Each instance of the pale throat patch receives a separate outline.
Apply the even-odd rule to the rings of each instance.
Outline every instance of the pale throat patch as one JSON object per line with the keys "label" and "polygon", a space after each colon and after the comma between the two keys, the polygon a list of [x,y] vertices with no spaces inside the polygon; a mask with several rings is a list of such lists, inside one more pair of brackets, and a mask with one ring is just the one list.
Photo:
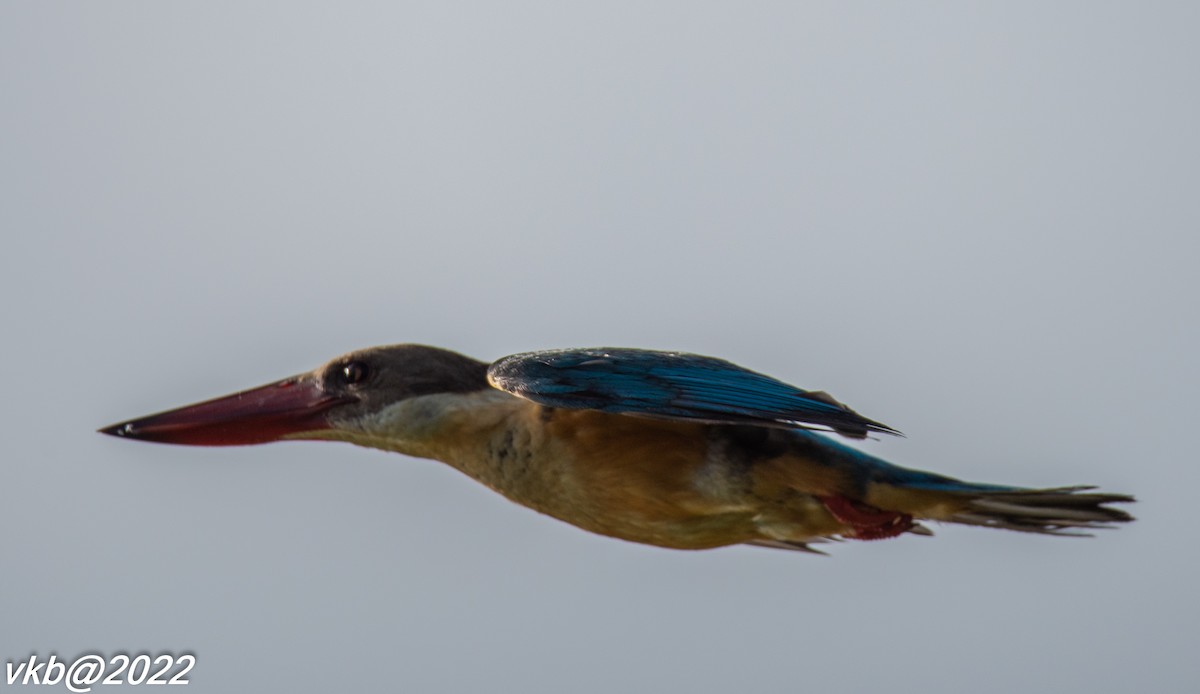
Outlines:
{"label": "pale throat patch", "polygon": [[436,454],[452,440],[472,430],[483,429],[496,425],[525,401],[500,391],[488,390],[470,393],[442,393],[413,397],[391,404],[376,412],[341,421],[334,420],[335,427],[322,437],[352,442],[360,445],[427,457],[440,457]]}

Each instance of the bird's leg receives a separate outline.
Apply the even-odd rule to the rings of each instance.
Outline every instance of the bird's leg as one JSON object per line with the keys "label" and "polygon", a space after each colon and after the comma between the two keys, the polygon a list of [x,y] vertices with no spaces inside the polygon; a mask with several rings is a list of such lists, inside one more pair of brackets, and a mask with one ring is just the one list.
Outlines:
{"label": "bird's leg", "polygon": [[839,522],[849,525],[854,530],[845,536],[852,539],[871,540],[893,538],[915,527],[912,516],[908,514],[880,509],[839,495],[817,497],[827,509]]}

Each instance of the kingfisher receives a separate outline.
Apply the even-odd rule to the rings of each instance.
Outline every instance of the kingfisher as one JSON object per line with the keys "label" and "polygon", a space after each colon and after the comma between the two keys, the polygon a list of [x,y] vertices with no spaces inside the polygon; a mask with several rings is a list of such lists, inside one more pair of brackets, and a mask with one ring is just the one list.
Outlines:
{"label": "kingfisher", "polygon": [[895,465],[832,438],[864,439],[872,435],[901,435],[896,429],[861,415],[825,392],[804,390],[721,359],[687,353],[621,348],[560,349],[513,354],[490,364],[444,349],[414,343],[368,348],[339,356],[315,370],[245,391],[105,427],[99,432],[136,440],[202,446],[233,446],[292,440],[339,441],[442,461],[521,505],[598,534],[666,548],[703,549],[742,544],[822,553],[811,545],[832,540],[879,540],[907,534],[931,535],[923,520],[1053,535],[1086,535],[1088,530],[1134,520],[1114,504],[1134,502],[1130,495],[1098,492],[1090,486],[1031,488],[975,483]]}

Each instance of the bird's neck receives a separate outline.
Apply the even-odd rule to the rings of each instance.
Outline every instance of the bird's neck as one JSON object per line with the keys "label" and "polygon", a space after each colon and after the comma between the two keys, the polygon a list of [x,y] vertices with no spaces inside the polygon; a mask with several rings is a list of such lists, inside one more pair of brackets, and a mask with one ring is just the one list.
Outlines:
{"label": "bird's neck", "polygon": [[520,439],[527,429],[524,423],[537,408],[533,403],[497,390],[482,390],[469,393],[445,393],[414,397],[394,404],[374,414],[354,421],[330,437],[369,447],[392,451],[412,456],[440,460],[493,487],[503,487],[505,481],[497,478],[504,472],[497,468],[497,455],[506,444],[511,445],[514,436]]}

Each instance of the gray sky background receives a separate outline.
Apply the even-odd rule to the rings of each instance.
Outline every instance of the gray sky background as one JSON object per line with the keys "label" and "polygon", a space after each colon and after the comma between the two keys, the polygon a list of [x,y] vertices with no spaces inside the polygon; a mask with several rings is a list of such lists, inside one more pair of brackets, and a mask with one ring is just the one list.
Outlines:
{"label": "gray sky background", "polygon": [[[1193,2],[813,3],[256,3],[7,2],[0,6],[0,206],[5,438],[2,447],[0,656],[192,650],[199,657],[188,691],[614,692],[1075,692],[1186,691],[1200,681],[1196,429],[1197,356],[1200,6]],[[680,349],[715,355],[836,396],[909,435],[863,445],[895,461],[970,479],[1037,486],[1090,483],[1139,496],[1139,523],[1088,541],[939,526],[938,537],[837,545],[830,560],[746,547],[688,554],[596,537],[513,505],[442,465],[338,444],[296,443],[224,450],[142,445],[95,435],[98,426],[288,376],[356,347],[410,341],[446,346],[484,359],[536,348],[611,345]]]}

